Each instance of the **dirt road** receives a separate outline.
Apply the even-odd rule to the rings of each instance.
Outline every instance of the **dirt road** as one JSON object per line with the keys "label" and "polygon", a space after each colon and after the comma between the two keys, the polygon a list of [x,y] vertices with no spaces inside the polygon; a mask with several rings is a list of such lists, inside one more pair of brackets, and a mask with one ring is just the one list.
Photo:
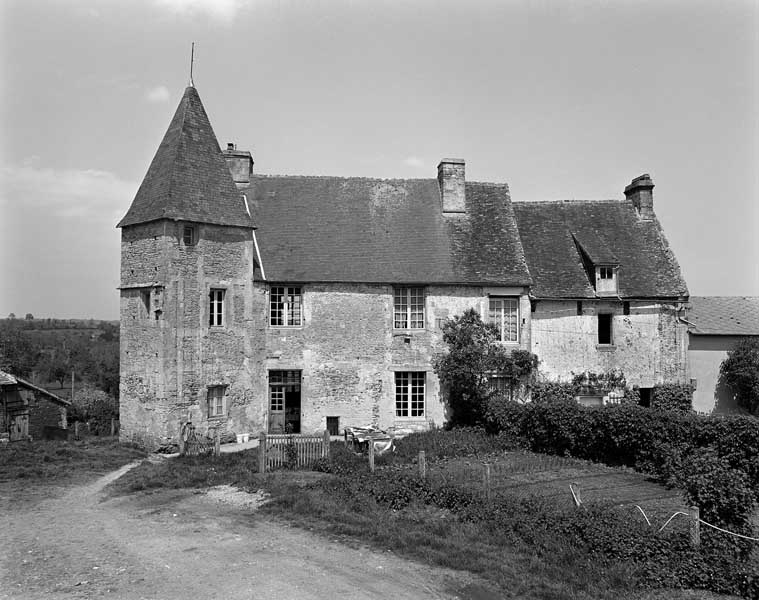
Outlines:
{"label": "dirt road", "polygon": [[127,466],[96,481],[68,489],[33,486],[20,493],[20,483],[0,486],[0,598],[61,598],[188,599],[200,598],[247,599],[320,599],[331,598],[370,599],[484,598],[493,597],[464,574],[414,563],[385,552],[352,548],[253,514],[257,498],[247,503],[207,494],[177,491],[104,499],[102,489],[126,470]]}

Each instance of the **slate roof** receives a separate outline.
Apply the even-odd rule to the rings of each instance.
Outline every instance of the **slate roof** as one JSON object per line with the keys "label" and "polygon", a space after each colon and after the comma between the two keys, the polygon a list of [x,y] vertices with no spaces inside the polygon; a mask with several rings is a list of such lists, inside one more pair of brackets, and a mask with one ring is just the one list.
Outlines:
{"label": "slate roof", "polygon": [[257,229],[257,236],[267,277],[270,281],[305,282],[449,283],[527,286],[531,282],[512,211],[508,188],[505,184],[465,183],[467,215],[443,216],[437,179],[385,180],[357,178],[279,176],[255,175],[247,192]]}
{"label": "slate roof", "polygon": [[62,405],[67,406],[71,405],[70,401],[62,398],[34,384],[19,377],[14,376],[4,371],[0,371],[0,387],[2,386],[19,385],[26,388],[34,390],[46,396],[52,400]]}
{"label": "slate roof", "polygon": [[750,335],[759,336],[759,297],[711,296],[692,296],[689,300],[691,306],[687,314],[687,320],[689,324],[689,332],[701,335]]}
{"label": "slate roof", "polygon": [[577,201],[513,202],[513,208],[529,269],[534,281],[531,294],[538,298],[595,298],[596,294],[583,264],[576,240],[598,264],[619,264],[618,294],[623,298],[680,298],[688,296],[688,291],[675,258],[657,220],[640,220],[630,201]]}
{"label": "slate roof", "polygon": [[231,226],[252,227],[253,223],[245,208],[242,195],[236,188],[196,88],[189,86],[185,91],[174,116],[143,181],[128,211],[117,227],[122,227],[162,219],[181,220]]}

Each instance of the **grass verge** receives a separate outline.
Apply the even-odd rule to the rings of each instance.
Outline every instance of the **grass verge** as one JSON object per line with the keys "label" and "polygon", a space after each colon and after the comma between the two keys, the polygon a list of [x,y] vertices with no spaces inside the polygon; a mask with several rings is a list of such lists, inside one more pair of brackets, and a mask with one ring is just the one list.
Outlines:
{"label": "grass verge", "polygon": [[132,446],[119,444],[117,439],[92,437],[81,441],[49,441],[15,442],[0,446],[0,482],[17,480],[36,481],[61,481],[84,475],[105,473],[146,456],[145,452]]}

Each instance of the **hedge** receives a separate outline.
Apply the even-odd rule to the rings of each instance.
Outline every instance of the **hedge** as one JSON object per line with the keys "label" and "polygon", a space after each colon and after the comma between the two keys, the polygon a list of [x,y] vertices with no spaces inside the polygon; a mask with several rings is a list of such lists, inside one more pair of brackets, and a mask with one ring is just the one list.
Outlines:
{"label": "hedge", "polygon": [[582,458],[615,466],[624,465],[652,475],[662,482],[685,489],[689,501],[701,505],[703,518],[717,525],[726,525],[745,531],[759,496],[759,420],[748,416],[703,416],[672,411],[656,411],[630,404],[602,407],[585,407],[567,400],[521,404],[493,399],[486,405],[488,426],[491,433],[508,432],[521,438],[529,449],[539,452]]}

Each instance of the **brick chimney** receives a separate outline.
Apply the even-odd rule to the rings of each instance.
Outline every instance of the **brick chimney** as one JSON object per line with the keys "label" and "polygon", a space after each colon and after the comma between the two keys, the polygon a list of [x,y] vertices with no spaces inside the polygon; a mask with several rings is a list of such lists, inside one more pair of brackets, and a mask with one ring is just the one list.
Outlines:
{"label": "brick chimney", "polygon": [[644,174],[633,179],[631,183],[625,187],[624,193],[627,199],[631,201],[642,220],[652,220],[654,217],[653,204],[653,196],[652,191],[654,187],[654,183],[649,174]]}
{"label": "brick chimney", "polygon": [[450,158],[443,158],[438,165],[438,179],[442,203],[442,210],[444,214],[465,213],[465,161],[462,159]]}
{"label": "brick chimney", "polygon": [[253,161],[251,153],[247,151],[238,151],[235,143],[228,143],[226,149],[223,153],[229,169],[235,183],[238,188],[247,187],[250,183],[250,177],[253,171]]}

